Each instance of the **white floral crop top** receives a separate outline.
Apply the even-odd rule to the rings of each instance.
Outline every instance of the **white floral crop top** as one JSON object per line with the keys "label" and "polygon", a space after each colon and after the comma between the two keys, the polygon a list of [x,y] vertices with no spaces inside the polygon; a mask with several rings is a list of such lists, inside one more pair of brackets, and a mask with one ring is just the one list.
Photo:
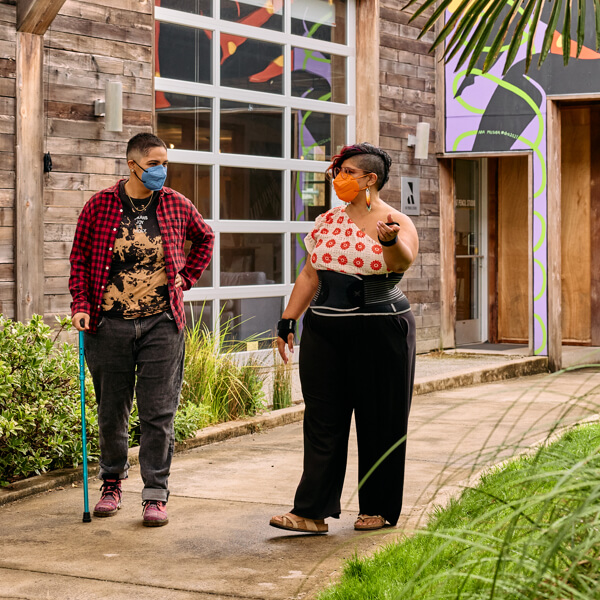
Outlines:
{"label": "white floral crop top", "polygon": [[317,270],[333,270],[341,273],[365,275],[384,274],[391,272],[388,268],[383,257],[383,249],[380,243],[363,232],[358,227],[347,215],[344,207],[336,207],[321,215],[316,219],[313,231],[306,236],[304,240],[313,267]]}

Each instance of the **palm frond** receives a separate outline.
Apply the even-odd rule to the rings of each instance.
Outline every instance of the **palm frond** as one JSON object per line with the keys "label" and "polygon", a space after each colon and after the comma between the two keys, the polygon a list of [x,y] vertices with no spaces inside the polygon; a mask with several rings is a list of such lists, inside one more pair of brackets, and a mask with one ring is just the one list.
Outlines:
{"label": "palm frond", "polygon": [[[566,66],[571,56],[571,24],[576,20],[576,56],[580,55],[585,43],[585,20],[592,17],[586,9],[586,0],[496,0],[409,0],[402,10],[413,12],[410,22],[420,17],[426,18],[420,37],[433,30],[438,23],[442,24],[432,43],[431,52],[439,47],[444,47],[443,58],[448,61],[459,55],[458,67],[467,64],[468,74],[477,68],[486,73],[505,55],[504,73],[510,68],[524,45],[526,49],[525,70],[529,69],[534,53],[539,54],[538,67],[546,60],[555,39],[562,44],[563,61]],[[596,35],[596,50],[600,49],[600,0],[593,0]],[[535,44],[535,37],[544,14],[548,15],[544,36],[541,46]],[[549,11],[543,11],[545,5]]]}

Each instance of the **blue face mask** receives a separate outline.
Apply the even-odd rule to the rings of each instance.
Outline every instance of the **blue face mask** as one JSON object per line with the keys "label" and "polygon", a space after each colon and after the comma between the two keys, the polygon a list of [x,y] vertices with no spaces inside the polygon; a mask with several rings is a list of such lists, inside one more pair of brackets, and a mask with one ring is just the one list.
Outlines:
{"label": "blue face mask", "polygon": [[148,190],[155,191],[159,191],[164,185],[167,175],[167,167],[163,165],[158,165],[147,168],[149,169],[144,169],[136,162],[135,164],[141,168],[144,171],[141,178],[141,181]]}

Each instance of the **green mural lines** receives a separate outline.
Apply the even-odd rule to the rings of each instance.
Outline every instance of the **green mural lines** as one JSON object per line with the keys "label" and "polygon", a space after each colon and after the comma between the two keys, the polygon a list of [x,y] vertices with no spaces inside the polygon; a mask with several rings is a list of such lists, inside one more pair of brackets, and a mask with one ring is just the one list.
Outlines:
{"label": "green mural lines", "polygon": [[534,253],[535,252],[540,249],[546,237],[546,220],[539,212],[534,210],[533,213],[535,217],[539,219],[541,226],[541,232],[540,237],[538,241],[535,245],[533,249]]}
{"label": "green mural lines", "polygon": [[453,151],[456,151],[459,143],[464,139],[467,137],[471,136],[476,135],[478,134],[478,130],[474,130],[470,131],[464,132],[457,137],[454,143],[453,147]]}
{"label": "green mural lines", "polygon": [[546,290],[547,278],[547,273],[545,268],[542,262],[538,259],[534,258],[534,263],[536,263],[541,270],[542,278],[542,285],[540,291],[538,295],[534,297],[534,301],[540,300],[543,296]]}
{"label": "green mural lines", "polygon": [[538,314],[534,313],[534,317],[540,326],[542,331],[542,341],[539,347],[534,350],[534,355],[538,355],[545,350],[547,338],[547,332],[546,327],[542,319]]}
{"label": "green mural lines", "polygon": [[[540,196],[546,188],[547,178],[545,158],[539,148],[543,138],[545,121],[542,114],[538,106],[528,94],[516,86],[488,73],[484,74],[480,69],[473,69],[472,73],[477,76],[482,76],[525,100],[533,110],[538,120],[538,133],[534,143],[521,136],[515,137],[515,140],[522,142],[530,148],[536,155],[540,162],[542,174],[542,180],[539,187],[534,193],[534,198]],[[469,105],[459,96],[454,98],[467,110],[475,114],[482,114],[486,111]],[[478,131],[470,131],[462,134],[456,139],[453,146],[453,150],[456,151],[459,141],[471,135],[478,135]],[[458,80],[466,74],[468,70],[463,70],[455,75],[453,83],[453,90],[455,94],[458,86]],[[501,132],[487,132],[487,135],[502,135],[514,137],[512,133],[500,131]]]}
{"label": "green mural lines", "polygon": [[[472,74],[478,76],[482,76],[499,86],[504,88],[526,101],[532,109],[537,117],[539,125],[537,139],[532,143],[537,147],[541,143],[544,131],[544,121],[543,116],[539,108],[532,98],[525,92],[516,86],[488,73],[484,73],[478,69],[473,69]],[[455,87],[456,79],[464,76],[468,70],[464,70],[456,74],[455,79],[455,83],[453,83],[453,90]]]}

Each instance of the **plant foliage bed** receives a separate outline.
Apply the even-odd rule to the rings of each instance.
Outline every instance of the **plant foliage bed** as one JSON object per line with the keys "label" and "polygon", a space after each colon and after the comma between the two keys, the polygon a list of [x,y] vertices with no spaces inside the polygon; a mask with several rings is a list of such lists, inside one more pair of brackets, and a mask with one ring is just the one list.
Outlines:
{"label": "plant foliage bed", "polygon": [[445,508],[436,508],[426,528],[398,543],[388,545],[371,557],[362,559],[356,557],[347,562],[340,583],[322,593],[318,600],[367,599],[439,600],[444,599],[551,600],[591,600],[600,597],[600,426],[596,424],[573,428],[552,444],[541,448],[532,456],[518,458],[504,467],[491,470],[476,487],[467,489]]}
{"label": "plant foliage bed", "polygon": [[[57,342],[60,331],[71,329],[70,319],[66,318],[59,322],[59,332],[53,332],[40,316],[35,316],[26,324],[0,316],[0,486],[5,486],[17,480],[51,470],[78,466],[82,455],[80,409],[79,356],[77,346]],[[184,382],[179,409],[175,418],[175,441],[188,439],[205,426],[257,414],[265,407],[262,384],[266,374],[262,366],[251,360],[241,364],[232,354],[246,347],[248,341],[230,342],[233,325],[229,322],[222,327],[220,334],[213,334],[198,323],[187,332]],[[97,460],[99,453],[96,402],[89,374],[86,383],[86,413],[89,460]],[[130,446],[138,446],[141,433],[137,407],[134,401],[130,419]]]}

